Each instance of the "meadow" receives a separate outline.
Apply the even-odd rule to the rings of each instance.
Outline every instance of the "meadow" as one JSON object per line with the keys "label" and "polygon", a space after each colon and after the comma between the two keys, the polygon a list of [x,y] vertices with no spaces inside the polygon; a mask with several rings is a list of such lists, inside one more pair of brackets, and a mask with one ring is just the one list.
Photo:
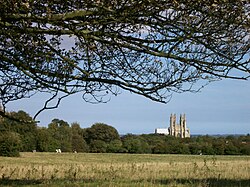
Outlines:
{"label": "meadow", "polygon": [[0,186],[175,186],[179,187],[186,186],[195,186],[199,187],[214,186],[239,186],[243,187],[250,186],[250,156],[228,156],[184,155],[135,154],[115,154],[69,153],[40,153],[21,153],[21,156],[16,158],[6,157],[0,157]]}

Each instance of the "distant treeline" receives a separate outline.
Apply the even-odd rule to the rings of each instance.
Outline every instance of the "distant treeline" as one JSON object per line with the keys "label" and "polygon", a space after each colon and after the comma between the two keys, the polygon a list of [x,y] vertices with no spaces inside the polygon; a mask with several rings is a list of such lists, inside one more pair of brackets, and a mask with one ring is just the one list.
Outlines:
{"label": "distant treeline", "polygon": [[36,123],[32,122],[32,118],[24,111],[8,113],[12,118],[0,118],[0,156],[18,156],[20,151],[25,152],[35,151],[44,152],[55,152],[57,148],[64,152],[80,152],[103,153],[142,153],[165,154],[195,154],[218,155],[250,155],[250,135],[242,136],[229,136],[223,137],[199,136],[183,139],[170,136],[155,134],[147,134],[137,135],[129,134],[120,136],[114,127],[101,123],[94,124],[89,128],[81,128],[79,123],[75,123],[69,124],[65,121],[57,119],[53,119],[46,129],[46,127],[38,127]]}

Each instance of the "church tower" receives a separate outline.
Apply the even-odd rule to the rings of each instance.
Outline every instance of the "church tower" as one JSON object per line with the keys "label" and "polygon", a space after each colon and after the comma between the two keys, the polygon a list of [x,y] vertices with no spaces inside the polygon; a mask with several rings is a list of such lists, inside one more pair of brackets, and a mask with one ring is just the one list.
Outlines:
{"label": "church tower", "polygon": [[180,118],[180,136],[181,138],[185,138],[186,136],[185,137],[186,132],[185,134],[186,130],[186,118],[185,114],[182,115],[181,113]]}
{"label": "church tower", "polygon": [[176,114],[171,114],[170,119],[170,125],[169,134],[172,136],[176,136]]}

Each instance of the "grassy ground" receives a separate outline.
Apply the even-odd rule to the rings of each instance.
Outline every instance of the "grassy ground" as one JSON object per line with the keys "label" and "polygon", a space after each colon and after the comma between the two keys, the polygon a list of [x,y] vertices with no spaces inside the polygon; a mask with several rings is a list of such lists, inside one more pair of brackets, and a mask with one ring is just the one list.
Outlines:
{"label": "grassy ground", "polygon": [[208,156],[178,155],[126,154],[92,154],[88,153],[84,154],[64,153],[60,154],[52,153],[21,153],[21,157],[15,158],[0,157],[0,186],[33,186],[37,185],[42,186],[175,186],[179,187],[186,186],[195,186],[199,187],[212,186],[235,186],[250,187],[250,156]]}

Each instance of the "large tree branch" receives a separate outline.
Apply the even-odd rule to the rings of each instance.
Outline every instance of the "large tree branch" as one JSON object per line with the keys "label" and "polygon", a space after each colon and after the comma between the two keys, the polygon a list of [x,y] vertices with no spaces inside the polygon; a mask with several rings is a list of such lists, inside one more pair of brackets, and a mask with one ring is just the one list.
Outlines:
{"label": "large tree branch", "polygon": [[[51,99],[57,99],[53,96],[58,93],[69,95],[80,92],[85,96],[89,95],[99,102],[104,102],[103,98],[111,94],[117,95],[122,90],[127,90],[159,102],[168,101],[169,96],[174,92],[197,91],[204,85],[214,80],[226,78],[245,80],[250,77],[250,67],[249,60],[250,52],[249,35],[249,17],[250,7],[248,2],[242,2],[241,0],[221,2],[197,1],[167,1],[163,0],[141,1],[106,1],[102,0],[95,3],[85,0],[70,2],[72,1],[29,1],[25,2],[15,1],[2,1],[0,8],[0,75],[1,95],[0,100],[6,104],[8,101],[28,97],[37,92],[45,92],[53,94]],[[50,107],[47,101],[41,111]],[[201,87],[194,87],[198,81],[202,82]],[[68,45],[66,40],[72,40]],[[59,105],[61,99],[56,101]]]}

